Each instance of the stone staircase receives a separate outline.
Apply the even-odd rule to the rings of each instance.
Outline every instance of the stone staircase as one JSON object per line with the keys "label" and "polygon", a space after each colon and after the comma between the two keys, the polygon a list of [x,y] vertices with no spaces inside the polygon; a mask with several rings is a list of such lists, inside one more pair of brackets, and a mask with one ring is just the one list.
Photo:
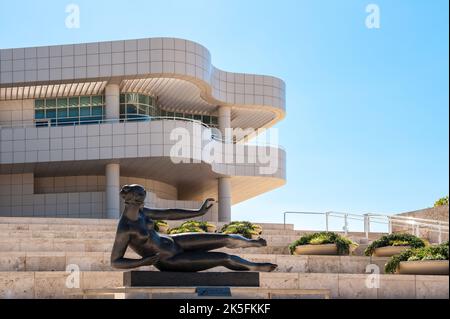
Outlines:
{"label": "stone staircase", "polygon": [[[48,298],[53,297],[76,298],[101,296],[92,292],[121,286],[123,272],[111,268],[109,258],[114,238],[117,221],[100,219],[76,219],[58,218],[0,217],[0,298]],[[302,291],[319,289],[328,291],[332,298],[422,298],[429,297],[448,298],[448,276],[430,276],[388,275],[382,274],[387,258],[363,257],[362,252],[366,245],[362,245],[355,256],[290,256],[287,248],[290,243],[308,232],[294,229],[293,225],[273,224],[260,224],[263,228],[263,236],[268,242],[268,247],[240,249],[220,249],[253,261],[262,261],[276,263],[279,267],[274,273],[260,273],[261,288],[282,297],[283,288],[287,297],[293,297],[297,289],[300,297]],[[379,289],[367,288],[366,283],[368,276],[366,269],[368,265],[377,265],[381,271]],[[80,271],[79,282],[80,288],[67,288],[66,281],[69,275],[66,271],[69,265],[76,265]],[[358,242],[363,242],[364,233],[350,233],[349,237]],[[129,251],[126,257],[137,258],[135,254]],[[229,271],[220,267],[209,271]],[[370,241],[382,235],[371,234]],[[154,267],[141,267],[141,269],[150,270]]]}

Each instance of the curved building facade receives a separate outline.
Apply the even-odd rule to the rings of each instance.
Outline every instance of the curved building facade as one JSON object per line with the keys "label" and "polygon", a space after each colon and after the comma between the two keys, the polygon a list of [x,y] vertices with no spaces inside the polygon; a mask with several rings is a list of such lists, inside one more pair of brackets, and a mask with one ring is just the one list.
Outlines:
{"label": "curved building facade", "polygon": [[118,218],[122,207],[118,194],[120,186],[127,183],[141,183],[149,190],[147,204],[158,207],[197,208],[202,198],[213,197],[218,201],[211,213],[202,219],[213,221],[229,221],[232,205],[271,190],[284,184],[286,179],[285,151],[276,146],[253,145],[246,142],[264,129],[270,127],[285,117],[285,86],[283,80],[270,76],[226,72],[212,66],[210,52],[199,44],[186,40],[170,38],[152,38],[133,40],[0,50],[0,216],[47,216],[105,218]]}

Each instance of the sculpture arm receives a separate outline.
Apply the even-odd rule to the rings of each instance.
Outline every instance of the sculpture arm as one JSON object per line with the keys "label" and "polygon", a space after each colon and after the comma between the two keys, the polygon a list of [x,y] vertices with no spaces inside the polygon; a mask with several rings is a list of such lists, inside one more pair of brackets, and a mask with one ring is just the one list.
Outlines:
{"label": "sculpture arm", "polygon": [[116,236],[111,255],[111,263],[112,267],[120,269],[129,269],[138,267],[143,266],[147,266],[151,265],[155,263],[159,260],[159,254],[155,254],[155,255],[139,259],[124,258],[125,253],[128,246],[129,240],[129,235],[125,233],[117,233]]}
{"label": "sculpture arm", "polygon": [[215,200],[211,198],[207,198],[204,202],[200,208],[196,210],[194,209],[158,209],[143,207],[142,211],[145,215],[154,220],[175,220],[188,219],[206,214],[213,205],[209,203]]}

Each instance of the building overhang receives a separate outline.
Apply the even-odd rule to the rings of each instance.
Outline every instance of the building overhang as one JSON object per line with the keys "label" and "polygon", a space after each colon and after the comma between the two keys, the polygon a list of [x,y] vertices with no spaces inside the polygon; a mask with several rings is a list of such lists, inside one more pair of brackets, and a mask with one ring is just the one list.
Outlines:
{"label": "building overhang", "polygon": [[174,111],[190,111],[204,114],[214,112],[218,106],[226,105],[232,107],[232,127],[247,128],[268,128],[285,117],[285,85],[282,80],[271,76],[225,72],[212,65],[210,52],[199,44],[187,40],[171,38],[149,38],[145,39],[28,48],[0,49],[0,100],[65,96],[73,94],[100,94],[107,83],[119,83],[123,91],[151,93],[157,95],[164,107]]}

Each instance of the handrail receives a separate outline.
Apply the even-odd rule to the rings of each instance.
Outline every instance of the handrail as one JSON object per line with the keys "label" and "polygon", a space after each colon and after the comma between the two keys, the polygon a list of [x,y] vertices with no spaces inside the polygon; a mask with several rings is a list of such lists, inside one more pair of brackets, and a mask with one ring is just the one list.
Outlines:
{"label": "handrail", "polygon": [[0,127],[13,128],[17,128],[36,127],[36,124],[43,124],[37,127],[45,127],[45,123],[48,127],[55,126],[74,126],[82,124],[101,124],[106,123],[129,122],[144,122],[158,120],[176,120],[189,122],[196,123],[206,128],[211,129],[211,127],[201,121],[182,117],[157,116],[153,117],[147,116],[140,116],[132,118],[121,118],[107,119],[103,118],[99,119],[92,119],[93,116],[78,116],[79,120],[75,120],[70,122],[65,122],[64,119],[60,119],[56,118],[54,123],[51,119],[36,119],[28,121],[12,121],[7,125],[0,125]]}
{"label": "handrail", "polygon": [[[172,120],[189,122],[198,124],[207,129],[211,129],[211,136],[212,140],[222,143],[226,143],[226,139],[220,137],[220,134],[215,134],[214,130],[218,128],[204,123],[202,121],[183,117],[169,116],[139,116],[134,118],[98,119],[91,119],[93,116],[78,116],[79,120],[75,120],[72,122],[65,122],[64,119],[60,119],[56,118],[54,123],[51,119],[36,119],[28,121],[12,121],[7,125],[0,125],[0,130],[2,127],[9,128],[45,127],[59,126],[63,127],[90,124],[99,124],[125,122],[147,122],[163,120]],[[242,144],[246,146],[273,147],[285,150],[281,145],[273,145],[268,143],[258,144],[248,144]]]}
{"label": "handrail", "polygon": [[326,231],[329,231],[329,218],[331,217],[344,218],[344,226],[343,228],[346,235],[348,234],[348,220],[358,220],[364,222],[364,230],[367,241],[369,239],[370,227],[370,223],[388,225],[389,231],[387,232],[392,233],[392,226],[403,227],[412,227],[413,232],[418,236],[420,228],[429,230],[429,231],[438,233],[438,242],[442,243],[442,234],[449,234],[449,223],[445,221],[404,216],[392,215],[386,215],[370,213],[361,215],[348,213],[330,211],[328,212],[299,212],[287,211],[283,213],[284,229],[286,229],[286,218],[288,214],[315,215],[320,215],[325,216]]}
{"label": "handrail", "polygon": [[447,224],[448,226],[449,222],[431,219],[427,219],[414,217],[407,216],[393,215],[392,216],[379,214],[370,213],[370,216],[377,217],[384,217],[388,216],[392,218],[401,219],[419,221],[440,223]]}

